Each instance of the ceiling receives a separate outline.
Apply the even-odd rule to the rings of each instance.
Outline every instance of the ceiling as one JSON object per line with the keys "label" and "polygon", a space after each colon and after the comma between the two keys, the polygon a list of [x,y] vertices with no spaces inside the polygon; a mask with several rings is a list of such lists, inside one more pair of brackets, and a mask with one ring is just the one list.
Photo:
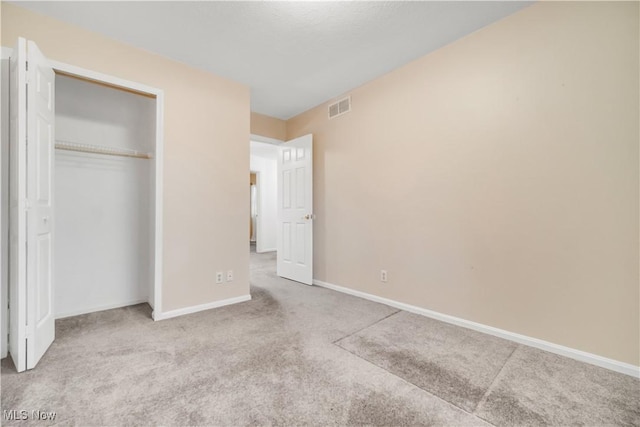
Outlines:
{"label": "ceiling", "polygon": [[531,4],[517,1],[437,1],[407,2],[403,1],[325,2],[192,2],[174,1],[152,2],[19,2],[20,6],[105,35],[109,37],[245,84],[251,88],[251,109],[256,112],[283,119],[287,119],[348,91]]}

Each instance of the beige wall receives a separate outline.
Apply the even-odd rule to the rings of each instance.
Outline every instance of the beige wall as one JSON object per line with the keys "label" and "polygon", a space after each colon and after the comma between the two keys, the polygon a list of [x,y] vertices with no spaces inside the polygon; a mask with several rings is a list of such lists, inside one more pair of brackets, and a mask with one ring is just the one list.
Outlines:
{"label": "beige wall", "polygon": [[286,122],[276,118],[252,112],[251,115],[251,134],[282,140],[286,140]]}
{"label": "beige wall", "polygon": [[[18,36],[35,41],[48,58],[162,89],[165,95],[164,208],[163,311],[249,294],[247,233],[246,222],[249,215],[247,196],[247,175],[249,168],[250,100],[248,87],[126,45],[85,30],[36,14],[11,4],[2,3],[2,46],[13,47]],[[215,270],[232,270],[236,273],[233,285],[215,286]]]}
{"label": "beige wall", "polygon": [[[638,3],[539,3],[352,91],[352,113],[328,121],[325,104],[287,121],[287,138],[314,133],[315,278],[633,364],[639,365],[639,86]],[[388,269],[389,283],[379,282],[379,269]]]}

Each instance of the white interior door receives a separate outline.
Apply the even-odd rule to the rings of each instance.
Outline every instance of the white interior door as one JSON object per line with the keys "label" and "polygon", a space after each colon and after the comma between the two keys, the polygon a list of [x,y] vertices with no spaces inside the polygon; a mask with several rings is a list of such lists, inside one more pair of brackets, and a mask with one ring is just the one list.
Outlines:
{"label": "white interior door", "polygon": [[18,371],[34,367],[54,340],[55,332],[55,322],[53,306],[53,234],[52,183],[54,139],[54,91],[55,75],[52,68],[34,43],[20,40],[11,60],[11,110],[12,132],[10,138],[11,224],[10,305],[11,317],[10,334],[11,354]]}
{"label": "white interior door", "polygon": [[312,135],[309,134],[287,142],[279,148],[278,157],[278,219],[277,242],[277,274],[282,277],[311,285],[313,278],[313,190],[312,157],[313,147]]}

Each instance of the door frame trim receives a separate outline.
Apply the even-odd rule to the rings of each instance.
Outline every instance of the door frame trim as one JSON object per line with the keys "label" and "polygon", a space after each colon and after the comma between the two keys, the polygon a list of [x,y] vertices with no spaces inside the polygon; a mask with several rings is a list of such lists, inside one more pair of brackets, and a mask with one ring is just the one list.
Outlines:
{"label": "door frame trim", "polygon": [[250,134],[249,144],[252,141],[270,144],[275,145],[280,145],[285,143],[285,141],[273,138],[262,136],[255,134]]}
{"label": "door frame trim", "polygon": [[[255,199],[256,209],[256,215],[257,217],[255,223],[255,234],[256,252],[258,252],[257,248],[260,240],[259,235],[259,231],[262,227],[259,227],[259,220],[261,217],[261,213],[260,190],[260,181],[261,177],[260,171],[257,171],[250,169],[250,174],[256,174],[256,181],[255,185],[256,189],[256,195]],[[251,204],[250,209],[251,211]]]}

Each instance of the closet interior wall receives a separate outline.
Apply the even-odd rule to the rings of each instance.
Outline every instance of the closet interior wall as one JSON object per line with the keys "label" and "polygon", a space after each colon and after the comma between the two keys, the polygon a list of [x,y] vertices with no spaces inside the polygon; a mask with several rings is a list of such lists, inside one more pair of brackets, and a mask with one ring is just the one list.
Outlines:
{"label": "closet interior wall", "polygon": [[[56,317],[60,318],[105,309],[153,301],[154,196],[154,160],[60,150],[55,150],[54,194],[55,223],[54,228],[54,300]],[[56,120],[56,141],[141,151],[154,155],[156,99],[151,97],[57,73],[55,106]]]}

